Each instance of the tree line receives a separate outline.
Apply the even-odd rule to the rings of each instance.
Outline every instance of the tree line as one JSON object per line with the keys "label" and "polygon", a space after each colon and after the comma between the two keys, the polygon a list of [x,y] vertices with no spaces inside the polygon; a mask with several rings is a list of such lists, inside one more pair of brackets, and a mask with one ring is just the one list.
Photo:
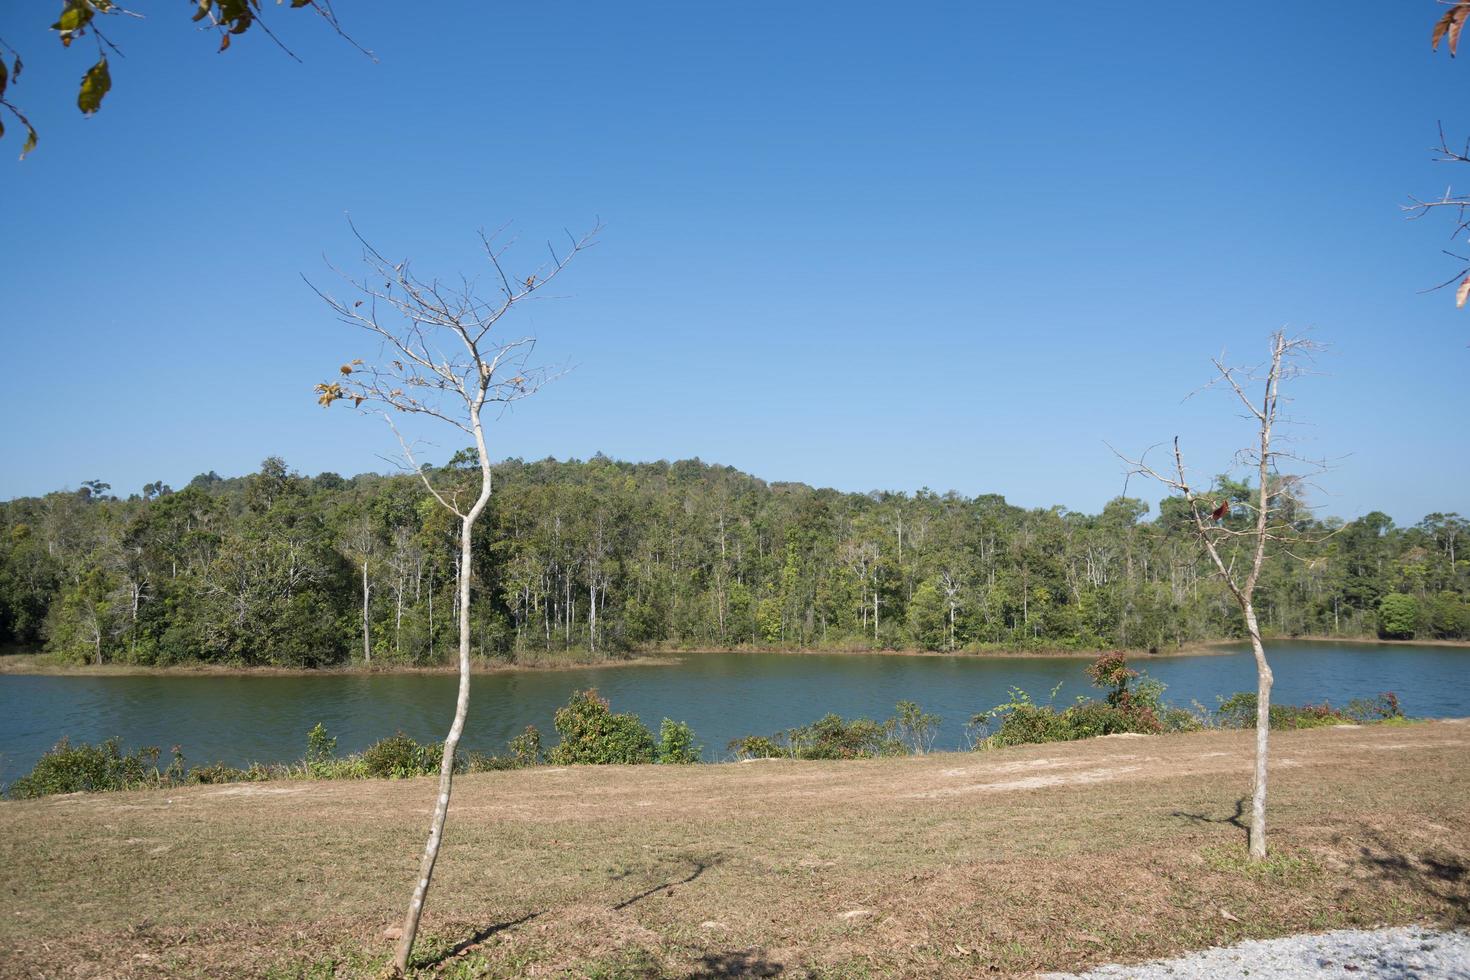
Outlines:
{"label": "tree line", "polygon": [[[477,591],[470,610],[477,655],[530,664],[550,656],[604,657],[648,647],[829,646],[941,650],[1162,649],[1243,634],[1239,611],[1205,562],[1182,498],[1166,498],[1153,518],[1142,500],[1120,496],[1097,513],[1013,506],[997,495],[849,493],[763,479],[699,460],[630,464],[598,456],[586,461],[505,461],[494,468],[495,492],[473,555]],[[159,665],[197,661],[254,665],[439,664],[450,661],[456,642],[457,525],[428,496],[417,474],[306,477],[273,456],[244,478],[202,474],[178,491],[156,482],[123,500],[104,482],[0,503],[0,647],[48,651],[79,662]],[[1259,586],[1258,614],[1270,634],[1470,638],[1470,564],[1463,553],[1470,523],[1456,514],[1432,514],[1405,528],[1378,511],[1349,522],[1314,517],[1303,507],[1292,519],[1314,535],[1289,561],[1270,562]],[[471,477],[468,455],[462,454],[433,474],[441,484]],[[1219,485],[1229,499],[1248,500],[1250,486],[1223,478]]]}

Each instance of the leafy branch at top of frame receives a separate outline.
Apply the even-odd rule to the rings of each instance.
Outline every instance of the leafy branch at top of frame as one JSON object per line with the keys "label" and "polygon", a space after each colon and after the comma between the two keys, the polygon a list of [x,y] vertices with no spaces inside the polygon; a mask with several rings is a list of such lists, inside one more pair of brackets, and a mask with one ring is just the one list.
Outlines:
{"label": "leafy branch at top of frame", "polygon": [[[99,110],[112,85],[109,53],[122,56],[122,51],[102,29],[106,17],[146,18],[111,0],[61,0],[61,11],[50,28],[65,49],[88,37],[95,43],[98,58],[81,77],[76,102],[79,111],[87,117]],[[213,32],[219,39],[218,52],[228,51],[233,38],[255,29],[269,37],[289,57],[300,60],[271,30],[262,17],[262,0],[196,0],[192,17],[202,30]],[[26,135],[20,156],[23,160],[38,144],[38,133],[23,111],[5,96],[8,85],[20,79],[23,63],[18,50],[0,38],[0,111],[0,138],[4,135],[4,116],[7,112],[24,127]],[[287,5],[291,8],[311,8],[341,37],[369,57],[374,57],[343,30],[330,0],[276,0],[276,5]],[[7,53],[11,59],[8,67],[4,60]]]}

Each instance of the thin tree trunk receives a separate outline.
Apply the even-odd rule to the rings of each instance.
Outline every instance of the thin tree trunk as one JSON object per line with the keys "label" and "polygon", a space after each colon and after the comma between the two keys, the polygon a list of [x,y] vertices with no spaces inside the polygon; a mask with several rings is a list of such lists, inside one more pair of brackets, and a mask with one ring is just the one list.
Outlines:
{"label": "thin tree trunk", "polygon": [[364,660],[366,664],[371,664],[370,619],[369,611],[370,595],[369,566],[365,559],[362,566],[363,612],[362,622],[363,628],[363,644]]}
{"label": "thin tree trunk", "polygon": [[1272,671],[1267,661],[1253,605],[1246,603],[1245,616],[1258,672],[1258,683],[1254,780],[1251,814],[1248,835],[1249,855],[1252,860],[1263,860],[1266,856],[1266,808],[1270,719],[1270,694],[1274,679]]}
{"label": "thin tree trunk", "polygon": [[467,716],[470,688],[470,589],[472,569],[472,527],[488,501],[491,491],[489,459],[479,422],[477,405],[473,416],[475,434],[481,462],[482,488],[475,504],[463,518],[460,547],[458,592],[459,630],[459,682],[455,715],[444,744],[438,793],[432,817],[430,830],[421,862],[420,872],[406,916],[396,957],[396,968],[401,975],[407,972],[409,960],[440,845],[452,789],[455,754]]}

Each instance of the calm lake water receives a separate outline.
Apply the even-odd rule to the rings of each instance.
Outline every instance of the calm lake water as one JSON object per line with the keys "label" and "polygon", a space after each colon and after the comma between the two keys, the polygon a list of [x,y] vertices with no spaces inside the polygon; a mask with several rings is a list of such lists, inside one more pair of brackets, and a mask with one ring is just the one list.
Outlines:
{"label": "calm lake water", "polygon": [[[488,752],[503,752],[507,739],[534,723],[552,744],[552,714],[575,690],[596,687],[616,710],[636,712],[654,730],[663,716],[690,722],[709,760],[724,758],[728,740],[746,734],[767,734],[815,720],[826,712],[886,719],[899,699],[910,699],[944,719],[937,748],[959,748],[967,719],[1006,700],[1009,687],[1022,687],[1040,702],[1059,682],[1058,704],[1092,692],[1084,673],[1088,658],[1066,659],[717,653],[685,655],[668,665],[478,675],[473,679],[471,709],[463,746]],[[0,675],[0,783],[27,772],[41,754],[62,736],[89,742],[120,735],[125,745],[181,746],[189,763],[296,760],[304,754],[306,732],[319,721],[339,740],[339,752],[355,751],[399,729],[422,741],[442,739],[452,714],[456,679],[450,675],[134,676],[105,677]],[[1276,701],[1335,703],[1394,690],[1411,717],[1470,716],[1470,649],[1350,643],[1282,643],[1271,645]],[[1159,659],[1134,663],[1167,684],[1166,700],[1188,707],[1192,698],[1213,708],[1218,696],[1255,687],[1254,665],[1246,647],[1230,654]]]}

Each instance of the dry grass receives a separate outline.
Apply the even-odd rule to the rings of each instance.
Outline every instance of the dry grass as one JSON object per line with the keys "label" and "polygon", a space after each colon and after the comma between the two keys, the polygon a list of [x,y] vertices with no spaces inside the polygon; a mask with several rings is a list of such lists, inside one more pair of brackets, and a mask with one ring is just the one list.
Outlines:
{"label": "dry grass", "polygon": [[[1426,921],[1470,925],[1470,724],[1435,723],[1278,733],[1272,792],[1273,860],[1258,868],[1243,861],[1244,832],[1233,819],[1249,787],[1249,731],[1024,747],[984,754],[830,763],[778,761],[716,766],[546,769],[461,777],[419,951],[424,973],[452,976],[978,976],[1081,967],[1305,930]],[[0,866],[5,867],[0,923],[0,973],[9,976],[353,976],[380,973],[390,952],[382,931],[398,919],[426,826],[434,783],[415,780],[240,785],[0,803]]]}

